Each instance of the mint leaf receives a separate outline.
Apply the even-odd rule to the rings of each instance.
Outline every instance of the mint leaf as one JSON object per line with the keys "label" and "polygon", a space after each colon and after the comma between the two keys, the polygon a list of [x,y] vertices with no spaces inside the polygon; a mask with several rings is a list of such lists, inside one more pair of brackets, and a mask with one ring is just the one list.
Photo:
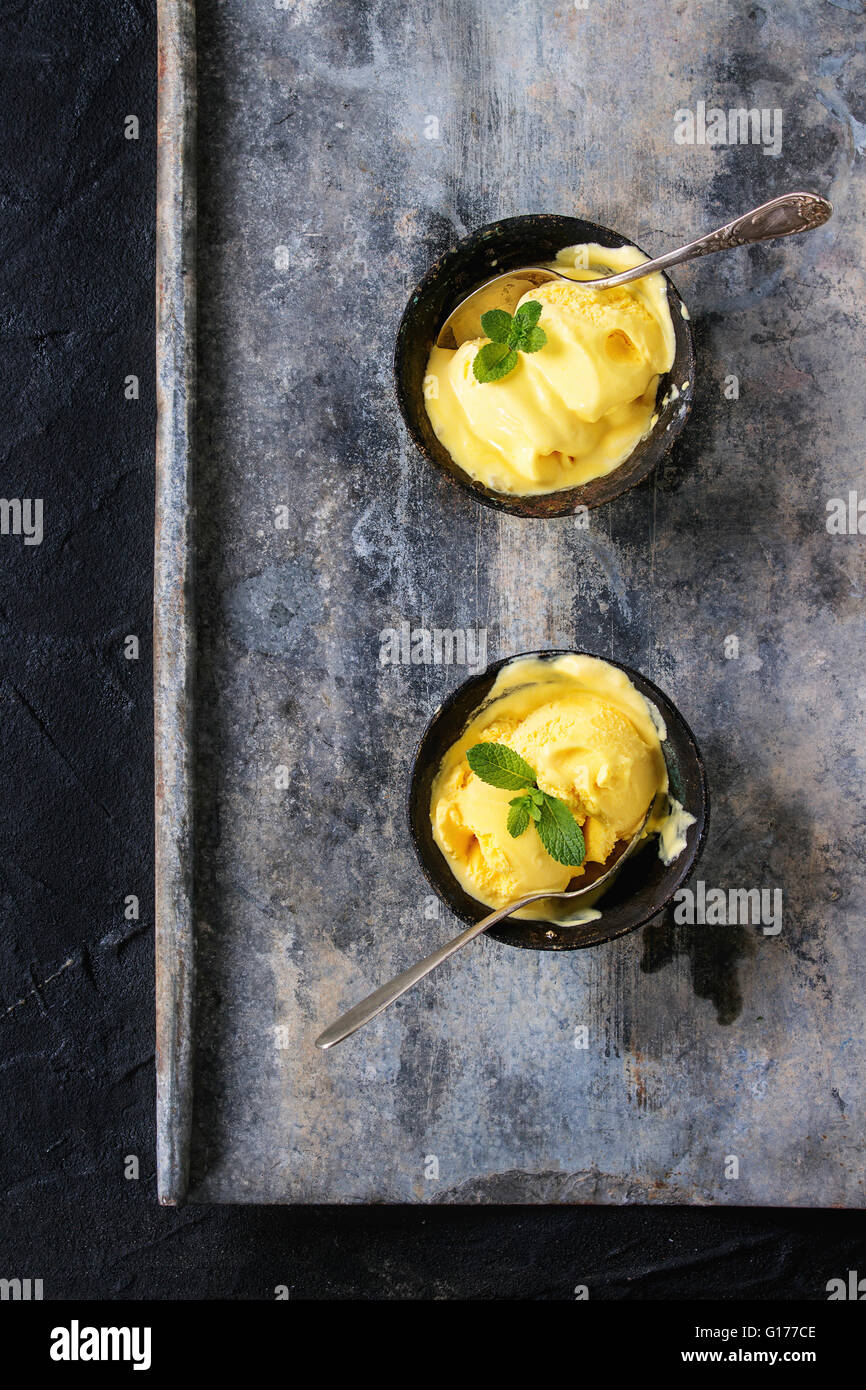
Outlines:
{"label": "mint leaf", "polygon": [[529,353],[537,351],[544,347],[547,341],[547,336],[544,330],[539,327],[532,327],[525,332],[520,343],[520,350]]}
{"label": "mint leaf", "polygon": [[518,363],[518,353],[505,343],[490,342],[481,347],[473,361],[473,372],[477,380],[482,383],[497,381],[509,373]]}
{"label": "mint leaf", "polygon": [[527,828],[530,818],[528,797],[518,797],[510,803],[510,808],[507,820],[507,830],[512,837],[517,838],[521,836]]}
{"label": "mint leaf", "polygon": [[495,309],[485,312],[481,317],[481,326],[485,335],[494,343],[507,343],[512,327],[512,317],[507,311],[500,309]]}
{"label": "mint leaf", "polygon": [[540,819],[537,825],[538,832],[544,846],[551,858],[566,866],[580,866],[585,858],[585,844],[582,832],[567,805],[561,799],[545,793]]}
{"label": "mint leaf", "polygon": [[523,834],[531,821],[535,824],[542,843],[550,856],[563,865],[580,866],[585,858],[585,843],[581,829],[565,802],[537,788],[534,770],[526,761],[504,743],[482,742],[468,748],[466,755],[471,770],[485,783],[501,789],[521,791],[521,795],[510,799],[507,821],[507,832],[516,839]]}
{"label": "mint leaf", "polygon": [[521,790],[535,785],[535,774],[531,767],[516,753],[504,744],[488,742],[477,744],[467,750],[467,760],[472,771],[483,781],[490,785],[504,789]]}
{"label": "mint leaf", "polygon": [[516,311],[514,317],[514,322],[525,328],[533,328],[539,321],[543,306],[539,301],[530,300],[521,305]]}
{"label": "mint leaf", "polygon": [[518,365],[519,351],[536,352],[548,342],[545,332],[537,326],[543,307],[540,302],[531,300],[520,306],[513,317],[502,309],[489,310],[481,316],[481,326],[486,336],[491,340],[479,349],[473,361],[473,374],[480,383],[499,381]]}

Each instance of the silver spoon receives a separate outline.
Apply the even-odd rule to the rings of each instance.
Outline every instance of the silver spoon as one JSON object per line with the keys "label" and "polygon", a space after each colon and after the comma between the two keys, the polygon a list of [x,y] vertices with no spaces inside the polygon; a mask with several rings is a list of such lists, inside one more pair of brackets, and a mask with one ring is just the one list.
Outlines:
{"label": "silver spoon", "polygon": [[632,853],[641,837],[652,807],[651,803],[638,829],[629,842],[620,842],[622,848],[614,851],[605,864],[588,866],[585,875],[586,880],[579,889],[555,892],[539,891],[531,893],[488,915],[437,950],[372,993],[325,1029],[316,1040],[317,1047],[325,1051],[345,1039],[377,1016],[436,967],[491,927],[525,906],[540,899],[574,900],[600,888],[618,872],[626,858]]}
{"label": "silver spoon", "polygon": [[[692,242],[631,269],[581,282],[602,290],[618,286],[663,269],[715,252],[799,233],[822,225],[832,214],[832,206],[825,198],[806,192],[794,192],[774,199]],[[574,285],[573,279],[549,268],[523,267],[495,276],[463,299],[447,318],[438,335],[437,347],[455,348],[465,341],[482,336],[481,315],[491,309],[500,308],[513,312],[520,298],[529,290],[549,281],[562,280]]]}

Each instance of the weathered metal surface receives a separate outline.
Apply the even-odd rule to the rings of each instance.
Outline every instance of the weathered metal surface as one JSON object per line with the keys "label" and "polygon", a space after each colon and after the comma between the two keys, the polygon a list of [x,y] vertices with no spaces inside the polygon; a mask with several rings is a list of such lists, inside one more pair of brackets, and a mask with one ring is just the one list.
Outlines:
{"label": "weathered metal surface", "polygon": [[[862,1204],[863,764],[862,537],[827,534],[826,504],[862,479],[863,130],[852,110],[862,71],[862,20],[849,5],[578,5],[521,0],[354,3],[350,0],[198,0],[200,148],[197,781],[198,1011],[192,1193],[198,1201],[559,1201]],[[429,713],[464,673],[449,666],[380,664],[380,633],[405,621],[426,628],[487,629],[489,658],[543,646],[580,646],[633,664],[670,693],[695,731],[707,761],[716,817],[699,875],[711,887],[783,890],[784,927],[657,925],[596,951],[542,955],[483,940],[334,1053],[318,1055],[312,1041],[325,1022],[456,930],[430,900],[407,835],[402,804],[412,748]],[[660,472],[577,528],[570,519],[530,522],[480,507],[417,455],[400,424],[390,376],[394,334],[411,287],[446,246],[485,221],[536,209],[586,215],[661,251],[785,189],[810,186],[834,200],[835,219],[811,235],[690,265],[673,275],[695,318],[699,382],[689,428]],[[676,143],[677,112],[701,103],[782,111],[782,148]]]}
{"label": "weathered metal surface", "polygon": [[156,341],[157,419],[154,610],[155,804],[155,936],[157,995],[157,1175],[160,1202],[171,1205],[183,1199],[187,1187],[192,1095],[191,1051],[194,975],[191,771],[193,752],[193,696],[195,644],[192,583],[194,553],[192,475],[195,398],[195,169],[194,7],[192,0],[159,0],[159,36],[157,208],[157,318]]}

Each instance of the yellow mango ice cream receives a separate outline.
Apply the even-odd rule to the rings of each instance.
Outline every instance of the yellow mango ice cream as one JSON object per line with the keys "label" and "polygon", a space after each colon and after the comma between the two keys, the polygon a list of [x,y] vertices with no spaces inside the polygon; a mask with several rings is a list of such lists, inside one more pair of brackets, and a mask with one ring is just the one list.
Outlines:
{"label": "yellow mango ice cream", "polygon": [[[502,668],[485,703],[444,758],[433,783],[430,810],[434,839],[464,891],[493,909],[534,891],[561,891],[584,874],[586,861],[604,864],[619,841],[628,841],[637,832],[651,804],[654,808],[645,830],[647,836],[665,829],[665,862],[685,848],[685,828],[694,820],[675,803],[676,815],[670,816],[667,769],[661,745],[666,733],[660,714],[650,706],[623,671],[598,658],[573,653],[553,659],[519,658]],[[564,800],[582,829],[586,848],[584,865],[564,866],[549,855],[532,823],[517,838],[507,831],[508,807],[516,792],[489,785],[470,769],[466,751],[481,742],[504,743],[533,768],[539,789]],[[551,917],[543,901],[523,910],[525,916]]]}
{"label": "yellow mango ice cream", "polygon": [[659,380],[674,364],[675,340],[665,280],[659,272],[619,287],[599,291],[582,282],[602,272],[582,266],[607,265],[614,271],[629,269],[648,259],[634,247],[607,248],[593,243],[561,250],[552,267],[576,281],[573,285],[553,280],[527,292],[516,307],[534,299],[543,306],[539,323],[548,340],[538,351],[518,353],[518,365],[499,381],[478,382],[472,364],[486,337],[464,342],[455,350],[433,347],[428,361],[424,403],[434,431],[455,462],[474,479],[499,492],[520,495],[541,494],[577,486],[610,473],[625,461],[652,426]]}

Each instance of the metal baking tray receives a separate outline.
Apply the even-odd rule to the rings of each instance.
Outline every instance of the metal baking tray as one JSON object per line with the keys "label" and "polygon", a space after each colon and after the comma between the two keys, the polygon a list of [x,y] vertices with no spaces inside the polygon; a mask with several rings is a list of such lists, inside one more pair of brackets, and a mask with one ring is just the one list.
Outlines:
{"label": "metal baking tray", "polygon": [[[728,70],[723,40],[695,8],[601,6],[490,1],[198,0],[159,0],[158,406],[155,610],[158,1173],[161,1202],[628,1202],[862,1205],[862,964],[862,694],[852,660],[863,635],[849,537],[828,535],[823,503],[847,487],[838,440],[854,437],[862,308],[844,271],[855,228],[842,198],[834,222],[817,234],[684,268],[676,281],[694,316],[698,354],[695,408],[682,441],[653,477],[588,520],[529,521],[485,508],[430,467],[409,442],[396,407],[390,368],[397,324],[413,285],[447,246],[482,224],[517,212],[552,211],[593,218],[661,251],[780,190],[777,164],[758,149],[697,150],[674,141],[674,115],[693,95],[671,53],[700,53],[701,71]],[[403,807],[412,751],[429,714],[468,672],[452,664],[385,663],[386,633],[404,626],[485,634],[488,660],[542,647],[581,647],[627,662],[671,693],[702,743],[714,799],[714,826],[699,872],[708,887],[782,891],[783,925],[680,926],[668,916],[610,945],[556,956],[482,939],[333,1054],[316,1053],[314,1036],[344,1008],[456,931],[414,860]],[[785,145],[785,185],[826,184],[837,132],[830,109],[814,108],[827,136]],[[812,40],[802,45],[803,91],[819,87]]]}

